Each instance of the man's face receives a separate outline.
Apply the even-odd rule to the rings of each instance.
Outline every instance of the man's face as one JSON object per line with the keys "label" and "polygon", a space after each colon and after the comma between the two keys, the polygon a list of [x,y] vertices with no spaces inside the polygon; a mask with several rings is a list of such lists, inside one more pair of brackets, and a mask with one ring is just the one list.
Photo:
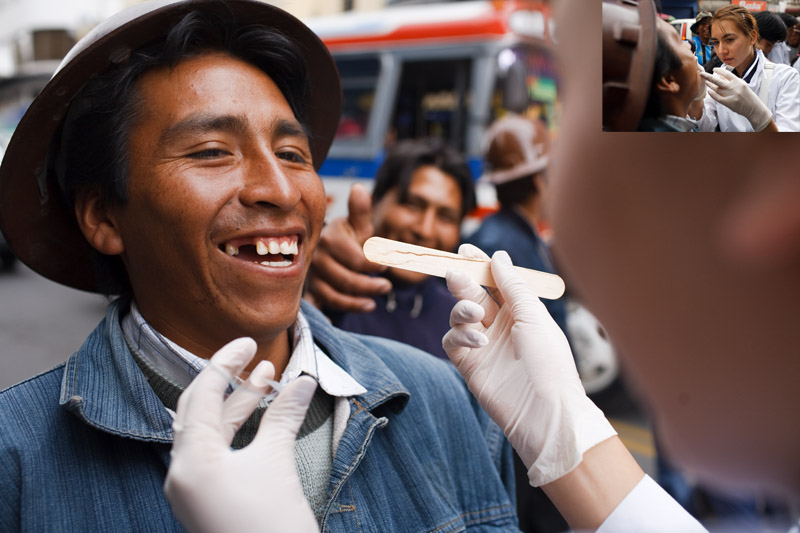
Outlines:
{"label": "man's face", "polygon": [[710,36],[710,18],[704,18],[698,24],[697,29],[697,33],[703,43],[708,43]]}
{"label": "man's face", "polygon": [[770,54],[775,44],[775,41],[771,41],[763,38],[758,38],[758,46],[766,56]]}
{"label": "man's face", "polygon": [[787,37],[786,42],[788,46],[794,47],[798,47],[800,44],[800,24],[797,24],[787,29]]}
{"label": "man's face", "polygon": [[264,344],[282,334],[295,318],[310,257],[317,242],[325,211],[325,193],[313,166],[307,137],[277,86],[267,75],[253,66],[223,54],[207,54],[181,62],[173,69],[159,68],[146,73],[137,84],[141,112],[130,133],[130,163],[129,202],[112,213],[125,248],[122,254],[137,302],[144,316],[165,336],[203,356],[235,337],[247,335]]}
{"label": "man's face", "polygon": [[[462,193],[455,179],[433,166],[421,166],[413,173],[405,202],[401,202],[397,188],[388,191],[374,207],[376,235],[387,238],[413,244],[446,251],[454,251],[459,242],[460,223],[462,218],[461,207]],[[392,277],[404,283],[418,283],[425,279],[426,275],[399,269],[392,269]]]}
{"label": "man's face", "polygon": [[699,74],[698,65],[696,57],[687,46],[683,44],[678,34],[671,25],[662,20],[659,20],[657,30],[670,48],[680,61],[680,66],[675,70],[669,73],[675,78],[680,87],[680,94],[682,100],[687,103],[699,97],[703,92],[705,86]]}

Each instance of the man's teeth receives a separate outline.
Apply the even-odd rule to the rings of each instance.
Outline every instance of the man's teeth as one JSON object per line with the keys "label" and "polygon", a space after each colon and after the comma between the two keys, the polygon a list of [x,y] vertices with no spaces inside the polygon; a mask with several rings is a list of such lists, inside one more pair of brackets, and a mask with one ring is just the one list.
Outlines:
{"label": "man's teeth", "polygon": [[259,255],[264,255],[271,254],[275,255],[279,254],[288,255],[298,255],[298,247],[297,242],[287,242],[285,241],[280,243],[274,240],[272,240],[267,243],[259,240],[256,244],[256,250]]}
{"label": "man's teeth", "polygon": [[260,264],[264,266],[277,267],[282,267],[291,266],[292,262],[287,260],[282,260],[284,261],[264,261],[260,263]]}
{"label": "man's teeth", "polygon": [[[281,254],[284,255],[298,255],[298,242],[279,242],[276,240],[263,241],[259,240],[255,244],[257,254],[262,256],[270,254],[275,255]],[[261,262],[262,265],[275,266],[287,266],[291,264],[291,261],[284,261],[269,261]],[[235,256],[239,254],[239,248],[230,244],[226,244],[225,249],[227,254],[231,256]]]}

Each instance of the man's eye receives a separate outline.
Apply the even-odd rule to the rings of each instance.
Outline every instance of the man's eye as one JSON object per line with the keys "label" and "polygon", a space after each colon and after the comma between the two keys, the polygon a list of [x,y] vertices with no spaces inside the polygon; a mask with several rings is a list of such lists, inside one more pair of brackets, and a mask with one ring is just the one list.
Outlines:
{"label": "man's eye", "polygon": [[305,164],[307,160],[303,156],[295,152],[287,151],[277,152],[278,157],[287,161],[296,163]]}
{"label": "man's eye", "polygon": [[415,211],[421,211],[425,209],[425,205],[422,203],[413,199],[410,199],[403,204],[409,209]]}
{"label": "man's eye", "polygon": [[452,224],[459,224],[459,218],[456,214],[452,213],[442,213],[438,215],[440,219],[443,223]]}
{"label": "man's eye", "polygon": [[188,157],[195,159],[211,159],[221,157],[229,154],[228,152],[221,149],[207,149],[192,153]]}

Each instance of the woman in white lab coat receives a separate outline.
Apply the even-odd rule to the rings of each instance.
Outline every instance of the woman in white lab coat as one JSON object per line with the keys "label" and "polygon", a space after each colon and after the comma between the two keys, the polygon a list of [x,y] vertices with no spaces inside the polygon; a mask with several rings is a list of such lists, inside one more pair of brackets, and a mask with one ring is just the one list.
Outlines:
{"label": "woman in white lab coat", "polygon": [[[757,23],[752,15],[745,9],[736,5],[728,5],[717,10],[711,21],[711,42],[719,59],[723,62],[724,68],[714,69],[714,75],[701,74],[708,83],[709,91],[701,106],[690,110],[690,115],[697,120],[700,131],[726,131],[741,132],[764,131],[800,131],[800,73],[789,66],[771,63],[756,46],[759,36]],[[751,92],[745,91],[746,86]]]}

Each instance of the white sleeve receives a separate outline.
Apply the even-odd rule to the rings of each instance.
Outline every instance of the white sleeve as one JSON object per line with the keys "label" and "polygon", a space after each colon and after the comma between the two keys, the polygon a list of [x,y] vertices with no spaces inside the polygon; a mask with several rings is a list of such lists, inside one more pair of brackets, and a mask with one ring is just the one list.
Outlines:
{"label": "white sleeve", "polygon": [[687,532],[685,533],[703,532],[707,533],[706,529],[649,476],[645,476],[631,491],[606,519],[596,531],[596,533],[646,533]]}
{"label": "white sleeve", "polygon": [[[795,132],[800,131],[800,73],[791,69],[782,69],[780,80],[773,79],[773,83],[779,82],[778,92],[776,98],[776,105],[773,117],[779,131]],[[779,73],[775,71],[775,76]]]}
{"label": "white sleeve", "polygon": [[704,132],[714,132],[718,123],[717,111],[716,107],[717,103],[708,93],[703,100],[703,114],[697,122],[699,131]]}

